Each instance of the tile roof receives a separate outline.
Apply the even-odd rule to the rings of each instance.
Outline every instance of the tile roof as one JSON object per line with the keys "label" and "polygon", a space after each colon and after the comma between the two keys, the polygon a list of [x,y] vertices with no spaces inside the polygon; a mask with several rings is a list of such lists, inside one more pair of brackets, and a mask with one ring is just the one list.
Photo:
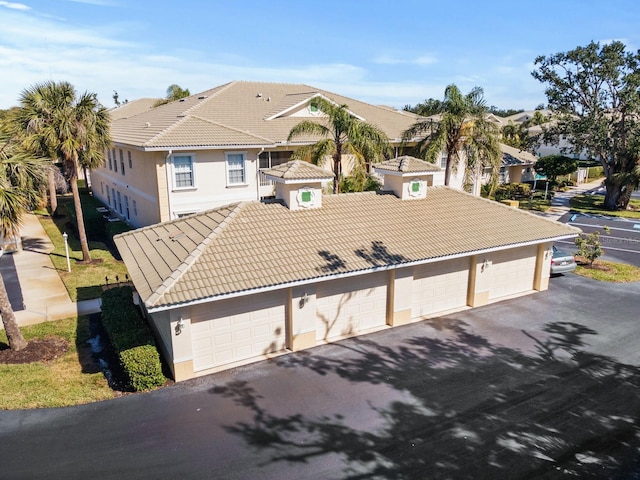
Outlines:
{"label": "tile roof", "polygon": [[[314,97],[321,95],[340,105],[346,104],[351,111],[369,123],[377,126],[385,132],[390,139],[399,141],[404,131],[413,125],[418,117],[412,113],[369,104],[306,85],[277,83],[235,81],[134,115],[114,120],[111,126],[111,134],[114,142],[149,149],[240,146],[275,146],[285,144],[289,133],[293,127],[306,117],[291,115],[299,110],[296,106],[305,105]],[[295,143],[315,141],[313,137],[300,137]],[[322,122],[322,116],[312,117]]]}
{"label": "tile roof", "polygon": [[298,160],[294,160],[263,171],[264,174],[269,177],[273,177],[285,180],[296,181],[304,181],[315,180],[319,181],[326,180],[332,180],[335,176],[326,170],[310,163]]}
{"label": "tile roof", "polygon": [[503,155],[502,156],[501,163],[503,166],[514,165],[532,165],[537,161],[537,157],[529,152],[512,147],[501,143],[500,146]]}
{"label": "tile roof", "polygon": [[127,118],[149,110],[161,99],[155,98],[142,98],[121,104],[120,106],[109,109],[109,114],[112,121],[123,118]]}
{"label": "tile roof", "polygon": [[372,165],[374,169],[406,173],[429,173],[441,171],[441,168],[434,164],[411,156],[405,155]]}
{"label": "tile roof", "polygon": [[160,308],[298,282],[312,281],[325,277],[438,259],[491,249],[552,240],[578,235],[578,229],[509,207],[444,187],[432,187],[426,199],[403,201],[389,193],[375,192],[328,195],[323,198],[323,208],[292,211],[280,203],[247,202],[231,205],[118,235],[114,240],[126,264],[131,278],[142,299],[149,308]]}

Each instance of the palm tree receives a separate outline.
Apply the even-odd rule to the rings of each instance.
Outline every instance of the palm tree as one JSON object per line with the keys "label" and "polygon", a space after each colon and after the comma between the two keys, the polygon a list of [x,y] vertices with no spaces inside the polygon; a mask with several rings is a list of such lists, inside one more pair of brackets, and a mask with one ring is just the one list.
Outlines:
{"label": "palm tree", "polygon": [[487,119],[489,111],[484,101],[482,88],[474,87],[469,94],[463,95],[457,87],[453,84],[446,87],[441,109],[437,116],[418,121],[402,135],[405,142],[419,140],[416,144],[416,156],[434,163],[442,152],[446,153],[445,185],[449,185],[451,173],[455,170],[462,155],[466,153],[466,167],[465,176],[469,177],[470,173],[479,172],[481,168],[490,166],[495,176],[499,170],[501,155],[498,140],[499,133],[497,127]]}
{"label": "palm tree", "polygon": [[291,129],[287,141],[303,136],[321,137],[322,139],[313,144],[301,147],[293,154],[292,158],[308,160],[317,165],[322,165],[327,157],[331,157],[334,176],[333,193],[337,195],[342,174],[342,161],[343,155],[352,155],[354,159],[352,174],[359,179],[358,183],[364,184],[368,165],[382,160],[385,154],[390,153],[390,148],[386,134],[377,127],[359,119],[349,112],[347,105],[338,105],[322,97],[317,97],[312,100],[312,105],[325,115],[319,119],[323,123],[307,120],[301,122]]}
{"label": "palm tree", "polygon": [[[41,160],[31,157],[17,147],[16,142],[12,140],[4,122],[0,127],[0,237],[5,238],[19,235],[19,229],[23,214],[37,204],[41,199],[49,165]],[[19,329],[3,280],[0,274],[0,312],[10,348],[15,351],[25,348],[27,344]]]}
{"label": "palm tree", "polygon": [[70,185],[72,191],[77,222],[77,228],[83,256],[82,263],[91,262],[77,182],[79,167],[92,169],[104,164],[104,153],[111,145],[109,130],[109,117],[106,108],[100,104],[95,93],[86,92],[78,96],[74,88],[69,82],[49,82],[37,84],[23,92],[21,96],[21,106],[18,116],[18,121],[26,137],[25,145],[34,153],[62,163],[65,176]]}
{"label": "palm tree", "polygon": [[160,106],[179,99],[187,97],[191,95],[189,89],[184,89],[176,84],[172,84],[167,88],[166,93],[166,97],[157,101],[154,105],[154,107]]}

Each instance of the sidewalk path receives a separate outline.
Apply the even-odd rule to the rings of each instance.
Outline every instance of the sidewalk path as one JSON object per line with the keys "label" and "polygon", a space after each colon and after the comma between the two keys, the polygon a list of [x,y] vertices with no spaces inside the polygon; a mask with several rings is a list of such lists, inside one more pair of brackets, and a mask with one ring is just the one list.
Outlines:
{"label": "sidewalk path", "polygon": [[555,193],[551,202],[551,208],[545,212],[534,212],[549,219],[557,220],[570,211],[569,202],[571,197],[591,191],[594,191],[600,188],[602,184],[602,179],[598,179],[590,182],[577,185],[564,192],[557,192]]}
{"label": "sidewalk path", "polygon": [[81,315],[100,311],[100,299],[77,302],[72,302],[62,281],[51,261],[49,254],[54,248],[48,236],[36,216],[28,213],[24,218],[23,226],[21,232],[23,251],[4,255],[0,259],[0,269],[18,324],[22,326]]}

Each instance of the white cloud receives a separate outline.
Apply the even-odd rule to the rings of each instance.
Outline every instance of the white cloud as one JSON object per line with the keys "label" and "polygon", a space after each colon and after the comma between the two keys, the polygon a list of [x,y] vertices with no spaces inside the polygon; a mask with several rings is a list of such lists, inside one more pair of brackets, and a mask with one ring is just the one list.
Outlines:
{"label": "white cloud", "polygon": [[4,7],[9,9],[26,11],[31,9],[32,8],[24,4],[4,1],[0,1],[0,6]]}
{"label": "white cloud", "polygon": [[430,55],[424,55],[413,58],[399,57],[388,55],[381,55],[373,59],[373,63],[384,65],[399,65],[403,64],[408,65],[417,65],[421,66],[430,65],[437,63],[438,61],[437,57]]}

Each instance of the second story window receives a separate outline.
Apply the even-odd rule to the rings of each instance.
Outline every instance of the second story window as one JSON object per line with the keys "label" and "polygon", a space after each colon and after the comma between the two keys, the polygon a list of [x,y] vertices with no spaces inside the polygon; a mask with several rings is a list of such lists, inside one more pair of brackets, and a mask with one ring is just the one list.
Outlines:
{"label": "second story window", "polygon": [[121,171],[122,175],[125,175],[125,166],[123,152],[120,148],[119,153],[120,163]]}
{"label": "second story window", "polygon": [[111,150],[109,150],[107,151],[108,155],[108,162],[109,170],[112,170],[112,161]]}
{"label": "second story window", "polygon": [[128,159],[129,169],[132,169],[132,160],[131,151],[127,151]]}
{"label": "second story window", "polygon": [[245,165],[245,153],[226,153],[227,167],[227,185],[241,185],[246,184]]}
{"label": "second story window", "polygon": [[191,155],[173,156],[174,184],[175,188],[190,188],[195,187],[193,165],[193,159]]}

